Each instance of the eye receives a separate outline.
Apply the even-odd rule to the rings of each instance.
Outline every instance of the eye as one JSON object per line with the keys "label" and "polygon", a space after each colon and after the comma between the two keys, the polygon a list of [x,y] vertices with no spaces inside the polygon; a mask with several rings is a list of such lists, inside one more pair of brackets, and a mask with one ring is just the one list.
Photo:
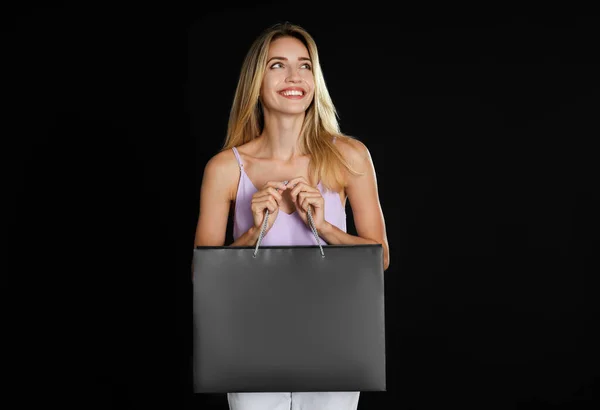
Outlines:
{"label": "eye", "polygon": [[312,70],[312,68],[310,64],[308,63],[303,64],[301,67],[304,67],[309,70]]}
{"label": "eye", "polygon": [[283,64],[281,62],[277,62],[273,64],[269,67],[272,68],[270,69],[277,68],[283,67]]}

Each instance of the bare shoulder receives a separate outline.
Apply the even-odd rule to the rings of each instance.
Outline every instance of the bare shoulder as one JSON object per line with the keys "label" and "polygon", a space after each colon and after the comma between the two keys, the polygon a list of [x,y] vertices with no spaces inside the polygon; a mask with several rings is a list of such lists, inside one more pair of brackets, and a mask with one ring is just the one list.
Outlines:
{"label": "bare shoulder", "polygon": [[358,168],[363,172],[370,162],[370,153],[367,146],[357,138],[348,136],[337,136],[335,144],[336,146],[347,161],[354,167]]}
{"label": "bare shoulder", "polygon": [[212,168],[219,169],[225,171],[235,171],[238,167],[237,161],[234,154],[232,148],[227,150],[221,151],[216,154],[210,158],[206,165],[206,168]]}
{"label": "bare shoulder", "polygon": [[238,164],[232,149],[227,149],[229,150],[220,151],[208,160],[205,166],[203,180],[203,184],[207,184],[221,189],[226,188],[232,201],[234,197],[234,193],[239,177],[240,172]]}

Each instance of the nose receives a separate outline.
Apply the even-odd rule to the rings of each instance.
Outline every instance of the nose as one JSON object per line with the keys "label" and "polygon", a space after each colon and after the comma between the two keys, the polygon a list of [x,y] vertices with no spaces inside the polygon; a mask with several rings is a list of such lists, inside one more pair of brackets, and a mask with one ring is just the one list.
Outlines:
{"label": "nose", "polygon": [[286,81],[295,83],[296,82],[300,82],[302,79],[299,74],[298,69],[294,68],[290,68],[290,71],[287,76]]}

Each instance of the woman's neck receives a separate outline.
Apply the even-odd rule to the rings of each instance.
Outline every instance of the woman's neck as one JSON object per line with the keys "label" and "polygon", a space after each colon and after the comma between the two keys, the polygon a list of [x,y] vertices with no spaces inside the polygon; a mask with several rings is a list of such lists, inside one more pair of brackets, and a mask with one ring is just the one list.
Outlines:
{"label": "woman's neck", "polygon": [[283,161],[288,161],[302,154],[302,148],[300,145],[300,133],[304,119],[304,114],[298,115],[289,115],[285,116],[279,115],[269,115],[265,113],[263,133],[261,133],[260,152],[266,157]]}

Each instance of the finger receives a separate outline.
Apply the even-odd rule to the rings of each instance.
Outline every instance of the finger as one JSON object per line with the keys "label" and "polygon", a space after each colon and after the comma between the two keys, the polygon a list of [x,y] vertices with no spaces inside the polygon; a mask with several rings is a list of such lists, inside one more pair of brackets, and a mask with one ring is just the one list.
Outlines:
{"label": "finger", "polygon": [[274,199],[272,198],[268,201],[267,202],[267,208],[268,208],[270,213],[272,214],[273,213],[278,209],[278,205]]}
{"label": "finger", "polygon": [[278,209],[278,205],[275,200],[271,197],[267,199],[262,201],[256,202],[253,206],[255,214],[256,213],[260,213],[264,212],[265,209],[268,209],[270,213],[274,212]]}
{"label": "finger", "polygon": [[270,197],[275,197],[275,198],[279,203],[282,199],[282,195],[273,188],[269,188],[270,191],[260,191],[254,194],[253,196],[253,200],[264,200]]}
{"label": "finger", "polygon": [[271,203],[275,205],[275,206],[279,206],[279,203],[276,198],[275,198],[271,195],[265,195],[265,196],[258,198],[252,200],[252,203],[254,203],[258,205],[260,204],[267,203]]}
{"label": "finger", "polygon": [[251,204],[258,204],[262,203],[266,201],[271,197],[269,194],[264,194],[266,195],[258,195],[253,197],[251,201]]}
{"label": "finger", "polygon": [[252,195],[252,200],[263,200],[270,197],[275,197],[275,198],[278,202],[282,200],[283,198],[279,192],[274,188],[268,188],[268,190],[259,191]]}
{"label": "finger", "polygon": [[271,204],[275,206],[276,207],[280,206],[279,205],[278,201],[271,195],[266,195],[261,197],[255,198],[252,199],[251,204],[252,206],[265,208],[263,207],[267,206],[264,204]]}
{"label": "finger", "polygon": [[321,198],[314,196],[312,197],[306,197],[301,203],[301,207],[305,212],[308,210],[308,206],[311,205],[315,208],[322,208],[323,202],[322,198]]}
{"label": "finger", "polygon": [[305,198],[310,197],[316,197],[321,196],[320,193],[310,192],[302,191],[298,193],[297,198],[297,203],[300,204],[302,203]]}
{"label": "finger", "polygon": [[288,187],[282,182],[276,181],[269,181],[263,186],[263,190],[264,189],[268,187],[272,187],[276,189],[284,190]]}
{"label": "finger", "polygon": [[308,184],[308,182],[305,177],[300,176],[292,179],[288,181],[288,186],[293,187],[299,183],[304,183]]}
{"label": "finger", "polygon": [[305,183],[299,182],[290,192],[292,198],[296,199],[297,195],[301,192],[317,192],[319,191],[315,188]]}
{"label": "finger", "polygon": [[282,196],[276,188],[272,187],[268,187],[264,189],[264,193],[265,191],[268,195],[272,195],[275,196],[278,201],[280,201],[282,200]]}

